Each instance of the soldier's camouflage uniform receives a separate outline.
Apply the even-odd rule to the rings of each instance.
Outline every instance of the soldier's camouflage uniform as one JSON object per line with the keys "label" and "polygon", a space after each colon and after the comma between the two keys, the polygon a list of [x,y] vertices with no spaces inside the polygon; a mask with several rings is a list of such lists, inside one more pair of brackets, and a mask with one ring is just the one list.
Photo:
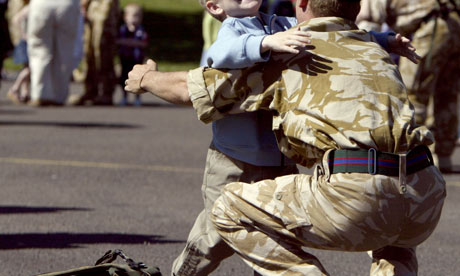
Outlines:
{"label": "soldier's camouflage uniform", "polygon": [[80,100],[80,104],[84,104],[85,100],[98,101],[103,104],[111,104],[114,91],[117,83],[114,68],[114,58],[116,54],[116,40],[118,32],[119,8],[119,0],[84,0],[87,10],[87,19],[85,23],[84,40],[84,48],[83,69],[85,77],[85,91]]}
{"label": "soldier's camouflage uniform", "polygon": [[404,153],[419,145],[429,145],[433,138],[430,131],[424,126],[415,127],[413,108],[410,104],[398,69],[384,49],[370,41],[374,38],[366,32],[358,30],[354,23],[340,18],[328,17],[313,19],[300,25],[312,34],[312,47],[298,55],[274,54],[269,62],[241,70],[221,70],[200,68],[190,71],[187,82],[192,102],[200,120],[207,122],[220,119],[227,114],[264,109],[271,109],[274,115],[273,126],[282,152],[302,165],[311,166],[316,163],[314,175],[297,174],[250,184],[237,182],[228,184],[214,206],[212,219],[220,234],[243,258],[252,268],[263,275],[328,275],[318,259],[302,250],[301,246],[346,251],[374,251],[371,275],[417,275],[415,247],[431,235],[438,222],[446,193],[444,180],[437,167],[431,166],[401,178],[369,173],[330,173],[327,154],[334,149],[374,149],[392,153]]}
{"label": "soldier's camouflage uniform", "polygon": [[[367,8],[361,11],[368,20],[379,24],[386,23],[395,31],[413,39],[412,43],[422,59],[418,66],[406,59],[401,59],[400,70],[408,90],[410,100],[414,105],[416,112],[416,123],[425,124],[432,129],[436,141],[434,151],[441,160],[452,155],[457,138],[458,125],[457,98],[460,91],[460,18],[449,1],[444,0],[440,3],[446,3],[446,14],[436,14],[438,7],[437,0],[364,0]],[[429,113],[429,101],[432,101],[433,110]]]}

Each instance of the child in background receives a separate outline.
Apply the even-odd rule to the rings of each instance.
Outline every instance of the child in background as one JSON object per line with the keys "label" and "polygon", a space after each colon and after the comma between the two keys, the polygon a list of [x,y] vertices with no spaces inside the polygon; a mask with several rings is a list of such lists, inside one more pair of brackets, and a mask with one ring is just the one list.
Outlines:
{"label": "child in background", "polygon": [[[122,72],[120,78],[120,84],[123,90],[123,96],[120,105],[127,105],[128,103],[127,92],[123,89],[125,81],[128,79],[128,73],[133,69],[134,65],[143,63],[145,56],[145,49],[148,44],[148,36],[142,25],[142,9],[139,5],[131,3],[126,5],[124,9],[124,23],[119,30],[119,36],[117,42],[119,46],[119,55],[122,68]],[[141,100],[140,95],[136,95],[134,106],[141,106]]]}

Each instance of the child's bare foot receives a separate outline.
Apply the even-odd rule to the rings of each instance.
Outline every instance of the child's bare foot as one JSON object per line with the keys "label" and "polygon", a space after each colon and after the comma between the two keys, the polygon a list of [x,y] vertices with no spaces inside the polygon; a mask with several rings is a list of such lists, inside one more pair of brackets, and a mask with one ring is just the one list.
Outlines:
{"label": "child's bare foot", "polygon": [[17,92],[10,90],[9,92],[8,90],[7,96],[11,101],[12,102],[17,105],[20,105],[25,103],[26,102],[22,99],[21,98],[18,92]]}

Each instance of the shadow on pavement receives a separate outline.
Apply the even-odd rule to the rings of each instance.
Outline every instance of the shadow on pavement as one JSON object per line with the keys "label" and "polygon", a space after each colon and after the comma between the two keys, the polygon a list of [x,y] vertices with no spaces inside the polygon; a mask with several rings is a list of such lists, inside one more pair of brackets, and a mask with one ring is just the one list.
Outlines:
{"label": "shadow on pavement", "polygon": [[47,248],[54,249],[75,248],[79,248],[84,244],[156,244],[181,243],[186,242],[182,240],[162,240],[163,236],[155,235],[120,234],[116,233],[28,233],[20,234],[4,234],[0,235],[0,250],[26,249],[35,248]]}
{"label": "shadow on pavement", "polygon": [[58,207],[42,207],[36,206],[32,207],[30,206],[1,206],[0,204],[0,215],[7,214],[17,214],[38,213],[54,213],[64,211],[92,211],[93,209],[86,208]]}
{"label": "shadow on pavement", "polygon": [[78,128],[123,128],[130,129],[143,127],[139,125],[128,124],[116,123],[111,123],[77,122],[68,122],[46,121],[0,121],[0,125],[13,126],[48,126]]}
{"label": "shadow on pavement", "polygon": [[34,111],[30,110],[4,110],[0,109],[0,115],[25,115],[25,114],[29,115],[35,113]]}

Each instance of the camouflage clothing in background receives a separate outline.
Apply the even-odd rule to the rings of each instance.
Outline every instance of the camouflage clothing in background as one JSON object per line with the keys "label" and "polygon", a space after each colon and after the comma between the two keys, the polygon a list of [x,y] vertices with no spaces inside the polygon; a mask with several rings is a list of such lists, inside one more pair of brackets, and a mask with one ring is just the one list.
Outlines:
{"label": "camouflage clothing in background", "polygon": [[[400,195],[400,183],[398,177],[360,173],[329,174],[327,152],[334,149],[374,149],[394,153],[405,153],[418,145],[432,144],[432,134],[425,126],[415,126],[413,108],[410,104],[399,71],[387,53],[375,43],[367,32],[358,30],[354,23],[340,18],[329,17],[313,19],[300,25],[302,29],[310,32],[312,42],[308,50],[298,55],[273,54],[271,61],[246,69],[221,71],[202,68],[191,71],[188,78],[188,87],[193,104],[200,120],[207,122],[219,119],[228,114],[265,109],[272,110],[274,115],[273,129],[277,135],[281,151],[304,166],[310,166],[324,160],[316,166],[314,175],[294,175],[263,181],[250,185],[243,183],[233,183],[227,186],[222,197],[216,201],[212,218],[220,234],[244,259],[249,265],[263,275],[328,275],[316,257],[302,251],[302,246],[336,250],[355,251],[375,250],[372,275],[411,275],[417,275],[415,248],[431,234],[439,219],[445,195],[445,183],[439,171],[431,166],[407,177],[408,191]],[[394,257],[392,247],[404,253],[397,256],[411,256],[405,259]]]}
{"label": "camouflage clothing in background", "polygon": [[[414,105],[416,112],[416,123],[424,124],[432,129],[436,143],[434,152],[441,158],[451,156],[453,152],[457,138],[458,113],[457,98],[460,91],[460,17],[455,11],[448,12],[445,16],[428,16],[437,6],[437,0],[419,0],[415,1],[405,0],[365,0],[364,6],[368,5],[368,9],[362,10],[363,16],[369,20],[379,24],[386,23],[394,30],[413,39],[412,43],[422,59],[418,66],[406,59],[401,59],[400,68],[403,79],[408,88],[409,98]],[[453,6],[445,0],[441,0],[447,4],[447,8],[452,10]],[[428,110],[430,101],[432,101],[432,113]]]}
{"label": "camouflage clothing in background", "polygon": [[84,43],[83,73],[85,76],[85,93],[82,97],[81,104],[86,100],[98,100],[103,104],[111,104],[113,95],[117,81],[114,69],[114,58],[116,54],[116,41],[118,30],[118,23],[120,10],[118,0],[84,0],[87,6],[87,19],[85,22]]}

